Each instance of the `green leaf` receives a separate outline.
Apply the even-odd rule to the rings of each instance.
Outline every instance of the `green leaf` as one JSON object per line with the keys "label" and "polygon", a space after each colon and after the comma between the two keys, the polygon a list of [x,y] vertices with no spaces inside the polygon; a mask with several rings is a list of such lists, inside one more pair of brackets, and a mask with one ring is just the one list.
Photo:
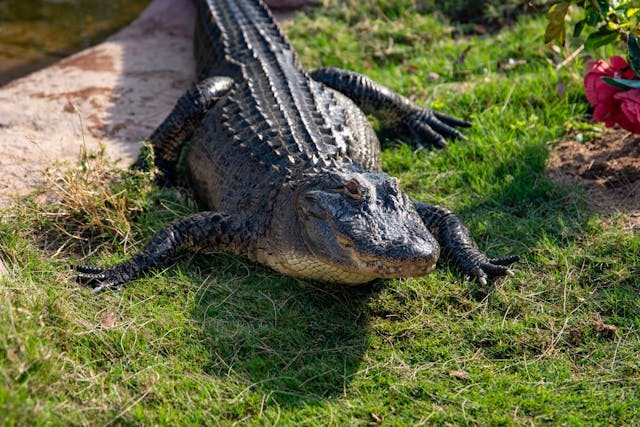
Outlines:
{"label": "green leaf", "polygon": [[625,79],[606,77],[600,77],[604,82],[612,86],[618,87],[624,89],[640,89],[640,80],[635,80]]}
{"label": "green leaf", "polygon": [[603,18],[600,14],[598,10],[599,9],[589,7],[586,11],[586,21],[589,26],[595,26],[600,22],[604,19]]}
{"label": "green leaf", "polygon": [[597,0],[595,3],[599,9],[599,13],[604,17],[606,15],[610,8],[610,4],[608,0]]}
{"label": "green leaf", "polygon": [[616,23],[611,21],[608,21],[606,24],[608,30],[615,31],[619,29],[619,24]]}
{"label": "green leaf", "polygon": [[560,44],[564,44],[566,38],[565,21],[565,17],[569,7],[569,3],[565,2],[552,4],[546,16],[549,22],[545,32],[545,43],[549,43],[554,40],[557,40]]}
{"label": "green leaf", "polygon": [[628,49],[629,63],[636,75],[640,76],[640,46],[636,37],[629,33],[628,38]]}
{"label": "green leaf", "polygon": [[595,32],[590,34],[587,38],[585,42],[585,49],[592,49],[596,48],[612,43],[617,40],[619,33],[609,30],[605,24]]}

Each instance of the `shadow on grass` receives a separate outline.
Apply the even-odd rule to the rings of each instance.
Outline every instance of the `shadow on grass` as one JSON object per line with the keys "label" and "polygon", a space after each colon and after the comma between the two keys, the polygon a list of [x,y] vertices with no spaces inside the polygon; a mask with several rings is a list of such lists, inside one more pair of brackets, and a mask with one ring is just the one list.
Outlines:
{"label": "shadow on grass", "polygon": [[557,185],[548,175],[545,167],[548,154],[547,145],[540,143],[524,144],[519,152],[498,163],[493,159],[494,181],[500,182],[486,197],[477,199],[457,212],[462,218],[468,219],[472,229],[479,229],[480,233],[473,233],[478,241],[491,240],[492,245],[503,252],[500,256],[517,253],[526,258],[529,250],[537,246],[542,240],[550,238],[561,246],[566,246],[580,237],[589,220],[595,213],[588,208],[580,194],[573,187]]}
{"label": "shadow on grass", "polygon": [[193,315],[201,325],[203,343],[211,353],[211,362],[203,371],[232,382],[240,380],[245,388],[243,392],[257,392],[268,397],[268,401],[283,406],[297,406],[326,399],[341,392],[357,371],[367,344],[368,317],[367,305],[375,290],[375,285],[356,287],[332,287],[327,285],[304,283],[275,274],[270,270],[222,254],[214,260],[213,272],[206,279],[196,296],[196,308]]}
{"label": "shadow on grass", "polygon": [[[554,181],[546,167],[549,152],[545,144],[530,143],[523,146],[520,152],[505,161],[494,166],[495,176],[505,183],[485,198],[469,205],[458,212],[461,217],[470,219],[472,229],[479,229],[480,233],[473,233],[477,240],[490,242],[489,256],[501,256],[517,254],[522,258],[533,262],[531,274],[536,275],[534,281],[546,280],[548,289],[555,289],[564,278],[557,276],[558,267],[564,271],[563,275],[572,275],[581,289],[591,289],[589,301],[585,302],[587,309],[614,319],[618,326],[634,327],[637,321],[638,293],[637,266],[637,238],[616,226],[605,226],[592,220],[600,214],[587,203],[584,189],[574,184],[565,184]],[[555,255],[563,258],[554,259]]]}

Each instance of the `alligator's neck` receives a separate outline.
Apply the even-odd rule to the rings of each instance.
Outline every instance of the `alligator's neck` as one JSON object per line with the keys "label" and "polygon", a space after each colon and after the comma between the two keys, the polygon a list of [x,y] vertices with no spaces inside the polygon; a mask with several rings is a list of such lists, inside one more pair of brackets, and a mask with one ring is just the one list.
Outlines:
{"label": "alligator's neck", "polygon": [[[224,46],[224,56],[223,63],[238,71],[240,75],[232,75],[243,89],[237,96],[236,105],[241,111],[230,110],[230,114],[240,114],[251,118],[251,125],[257,125],[255,133],[266,139],[265,143],[285,162],[294,167],[335,157],[336,151],[332,127],[319,107],[319,96],[323,102],[331,101],[332,95],[318,84],[313,91],[310,80],[299,64],[294,50],[274,22],[270,14],[260,0],[201,0],[199,29],[207,34],[198,36],[203,39],[212,34],[219,34]],[[207,56],[197,52],[198,60],[208,60]]]}

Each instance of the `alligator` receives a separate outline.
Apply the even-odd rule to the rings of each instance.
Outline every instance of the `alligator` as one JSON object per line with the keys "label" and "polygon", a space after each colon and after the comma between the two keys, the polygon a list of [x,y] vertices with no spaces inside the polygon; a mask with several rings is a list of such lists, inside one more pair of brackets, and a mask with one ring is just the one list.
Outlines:
{"label": "alligator", "polygon": [[[178,100],[173,110],[151,136],[155,167],[166,184],[175,184],[177,164],[184,148],[187,179],[204,211],[183,217],[162,228],[139,253],[124,262],[109,268],[77,266],[75,280],[92,286],[95,292],[116,288],[173,259],[179,251],[225,252],[241,256],[290,276],[306,280],[353,285],[380,279],[421,276],[433,271],[441,254],[464,273],[484,285],[501,276],[513,274],[509,268],[519,257],[490,259],[479,250],[464,223],[446,208],[411,199],[401,188],[398,180],[381,171],[380,143],[365,114],[373,114],[420,145],[445,147],[447,138],[465,138],[458,128],[471,126],[466,121],[421,107],[362,74],[335,68],[323,68],[306,73],[292,47],[261,0],[198,0],[194,42],[198,82]],[[141,156],[135,166],[145,164]]]}

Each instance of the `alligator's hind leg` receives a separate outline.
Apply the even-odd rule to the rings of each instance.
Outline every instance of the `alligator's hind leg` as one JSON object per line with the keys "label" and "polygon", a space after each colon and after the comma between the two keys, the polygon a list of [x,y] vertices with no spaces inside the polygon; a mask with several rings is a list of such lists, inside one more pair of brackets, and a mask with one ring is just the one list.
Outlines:
{"label": "alligator's hind leg", "polygon": [[415,202],[416,208],[423,221],[432,234],[436,237],[441,247],[443,255],[454,263],[464,272],[484,285],[490,280],[496,277],[513,274],[508,266],[517,261],[520,257],[516,256],[494,259],[490,259],[478,249],[467,228],[458,217],[444,208],[420,202]]}
{"label": "alligator's hind leg", "polygon": [[413,135],[416,145],[431,144],[437,147],[442,147],[446,145],[445,138],[450,137],[463,139],[465,138],[455,127],[469,127],[470,123],[444,114],[419,107],[406,98],[394,92],[390,89],[373,81],[367,76],[353,72],[336,68],[321,68],[310,73],[311,78],[342,93],[351,99],[367,113],[371,113],[379,117],[389,124],[404,127]]}
{"label": "alligator's hind leg", "polygon": [[205,249],[212,252],[227,252],[245,256],[250,255],[248,248],[251,244],[249,231],[232,216],[215,212],[200,212],[177,220],[165,227],[153,237],[143,250],[127,261],[110,268],[105,268],[81,266],[76,267],[77,273],[74,280],[82,283],[93,285],[94,292],[99,292],[105,289],[115,289],[143,274],[153,267],[171,260],[178,251]]}
{"label": "alligator's hind leg", "polygon": [[[222,97],[231,89],[234,80],[228,77],[215,76],[201,81],[188,90],[177,102],[172,111],[153,133],[150,138],[155,156],[155,164],[163,175],[163,179],[168,182],[172,182],[175,177],[176,164],[178,160],[182,143],[189,138],[200,122],[205,113]],[[143,169],[145,164],[145,160],[142,155],[133,166],[134,168]]]}

